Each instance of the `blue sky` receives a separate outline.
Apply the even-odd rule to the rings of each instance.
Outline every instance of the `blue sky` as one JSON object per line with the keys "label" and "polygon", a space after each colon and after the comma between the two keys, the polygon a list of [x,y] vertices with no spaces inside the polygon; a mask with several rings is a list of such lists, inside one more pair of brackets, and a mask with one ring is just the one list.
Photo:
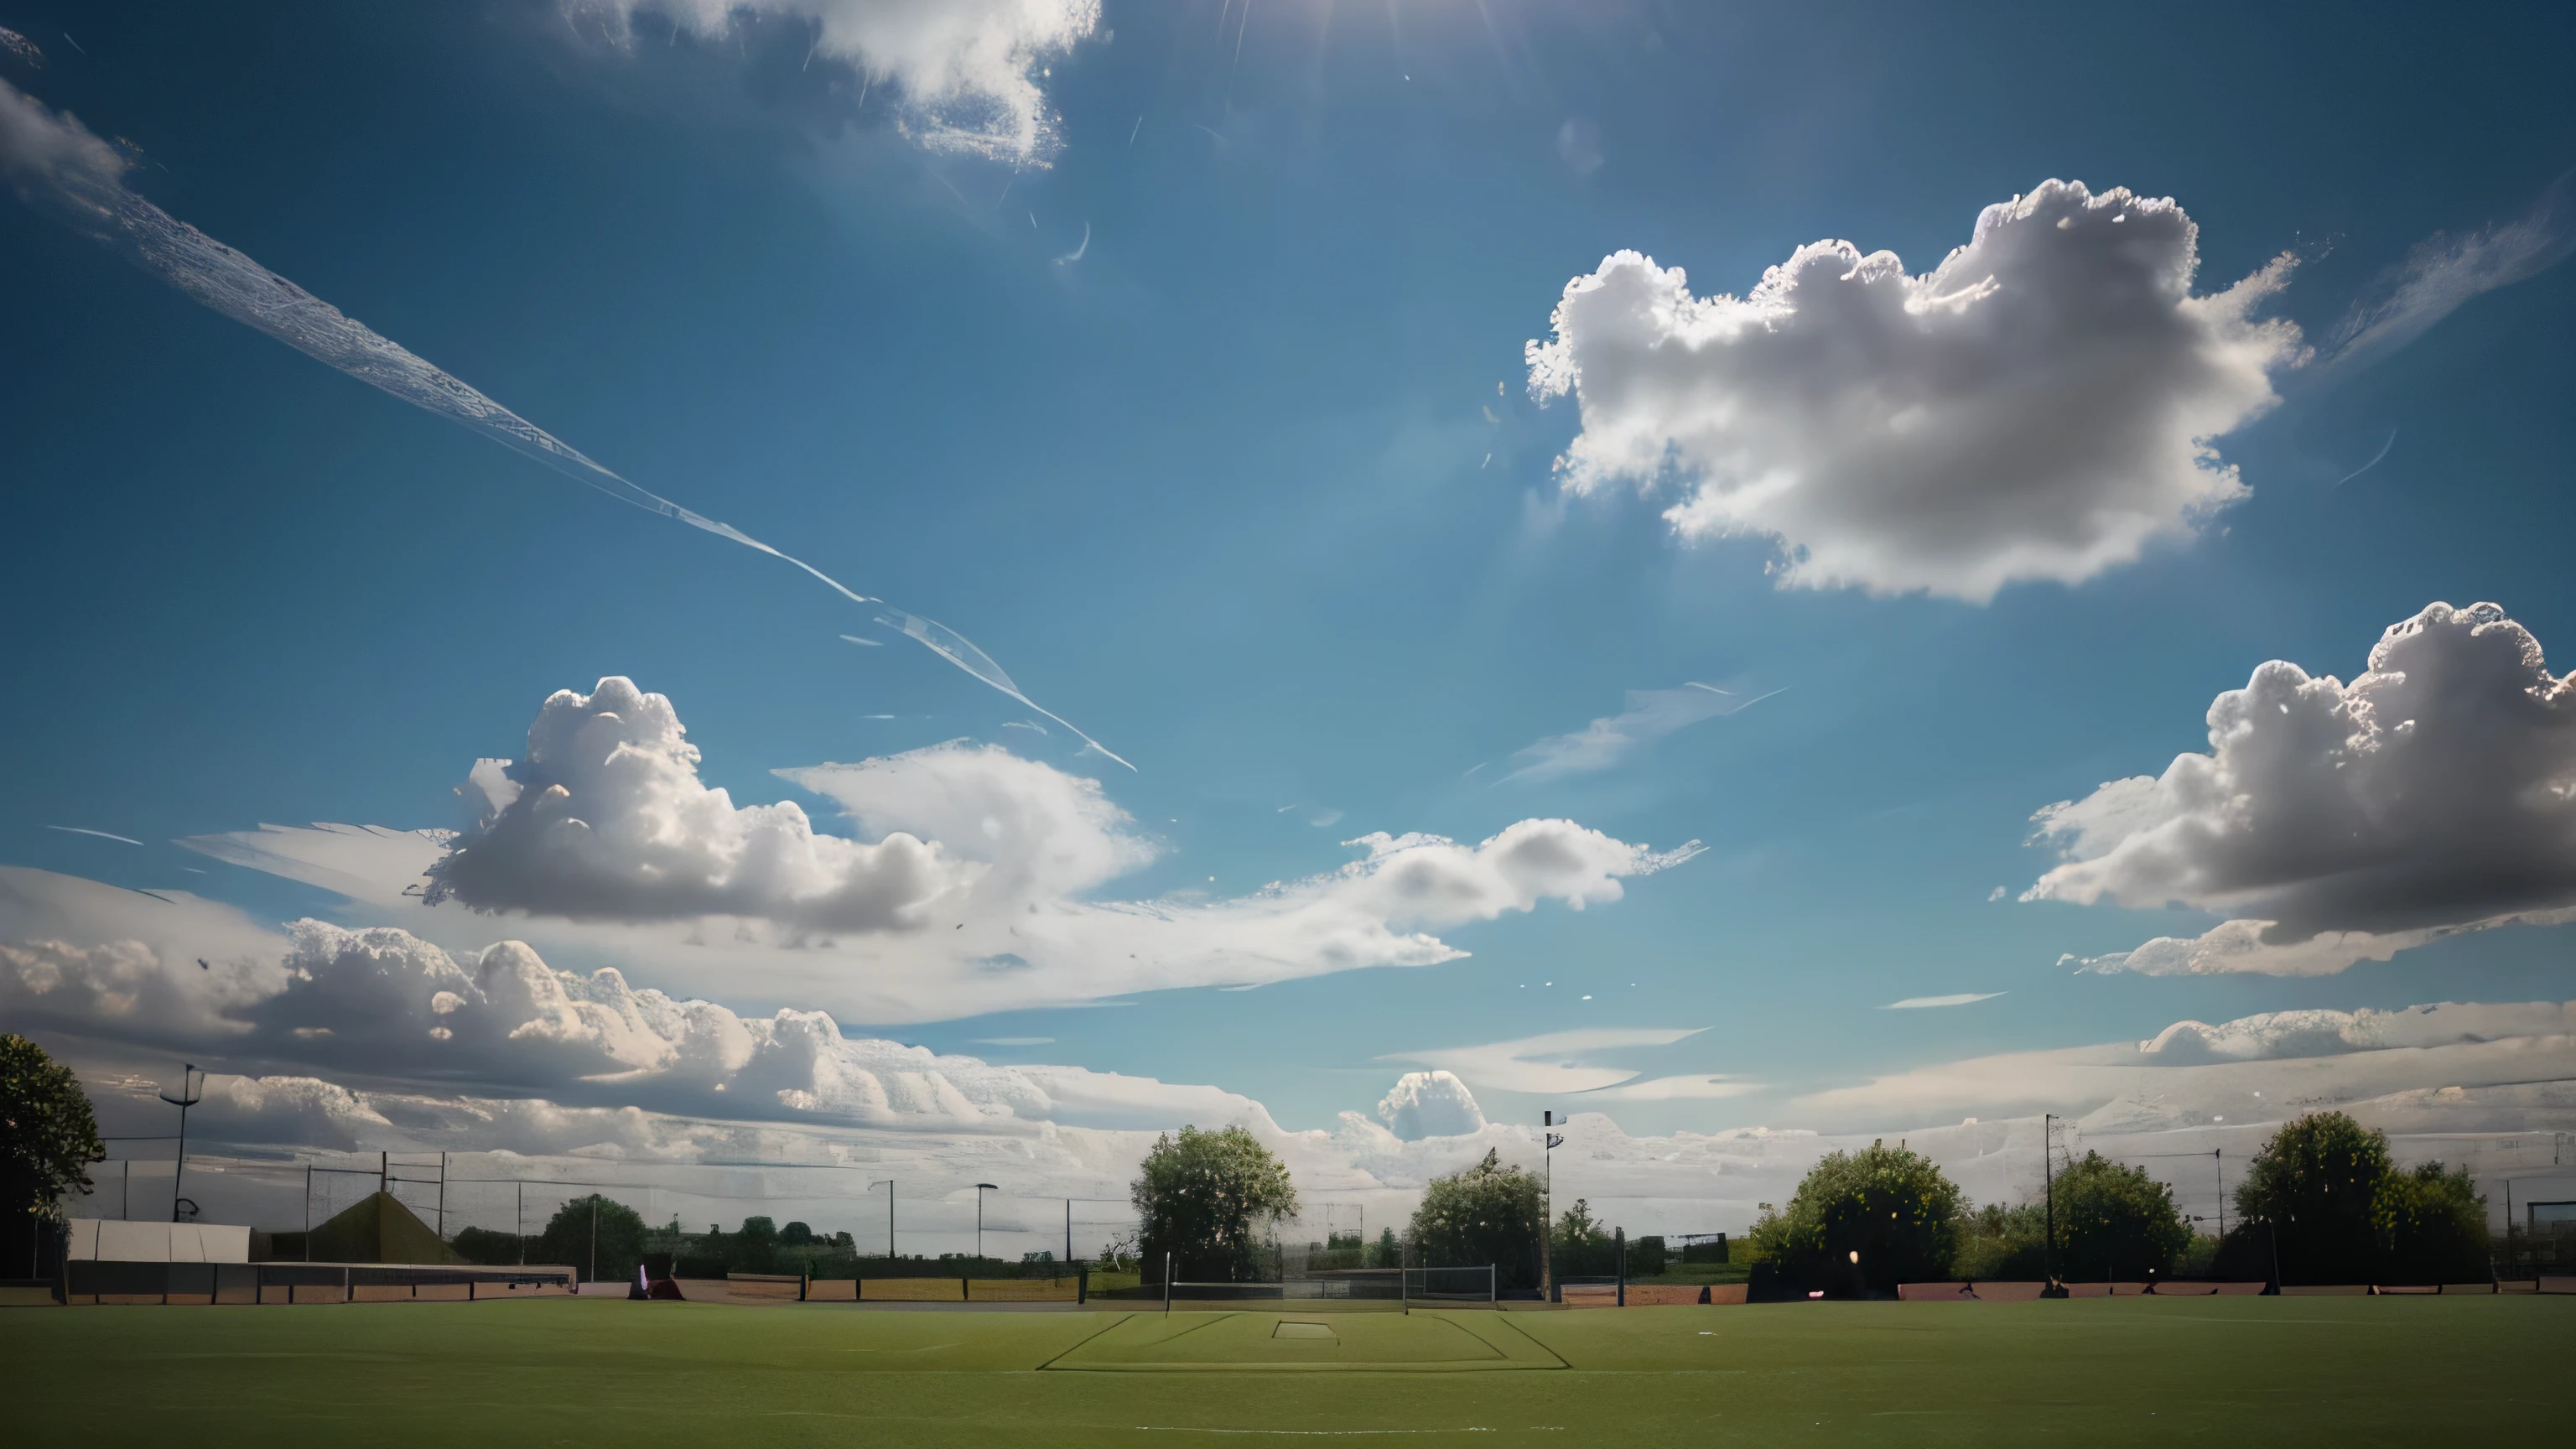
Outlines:
{"label": "blue sky", "polygon": [[[2209,747],[2204,712],[2271,659],[2351,682],[2383,630],[2433,603],[2495,602],[2545,647],[2576,656],[2565,552],[2575,268],[2474,287],[2404,344],[2337,354],[2338,327],[2401,284],[2420,243],[2522,224],[2563,255],[2575,25],[2543,10],[1852,9],[1270,0],[1105,8],[1074,43],[1017,56],[1053,144],[948,148],[878,52],[825,43],[813,17],[869,7],[777,3],[685,28],[645,6],[136,6],[0,8],[44,59],[0,78],[141,157],[122,182],[635,481],[971,636],[1036,700],[1136,764],[1125,771],[778,562],[587,491],[227,320],[27,205],[0,218],[0,418],[13,523],[0,537],[8,668],[0,864],[226,902],[257,921],[394,922],[337,894],[168,843],[279,822],[466,827],[454,790],[478,757],[518,758],[541,702],[615,674],[665,696],[735,804],[797,799],[826,832],[875,837],[770,771],[982,741],[1100,784],[1154,858],[1072,896],[1189,907],[1335,871],[1370,831],[1481,841],[1522,820],[1568,819],[1623,845],[1706,848],[1576,912],[1559,899],[1426,928],[1464,957],[1425,967],[1297,968],[1252,989],[1107,990],[1103,1004],[990,1007],[971,987],[875,1019],[817,996],[807,965],[686,968],[628,938],[535,940],[550,960],[754,1012],[827,1004],[851,1034],[1224,1088],[1312,1128],[1456,1049],[1574,1030],[1708,1028],[1677,1042],[1558,1051],[1648,1078],[1730,1076],[1741,1095],[1620,1104],[1632,1132],[1795,1122],[1799,1096],[1963,1058],[2150,1038],[2179,1020],[2569,997],[2566,926],[2478,929],[2321,974],[2075,975],[2069,962],[2210,929],[2228,909],[2016,899],[2062,857],[2031,840],[2033,812]],[[1989,599],[1782,581],[1776,536],[1682,537],[1662,516],[1688,481],[1576,491],[1561,466],[1592,399],[1534,400],[1525,354],[1568,284],[1626,248],[1739,297],[1802,244],[1840,237],[1929,273],[1979,219],[2053,177],[2175,201],[2198,227],[2196,293],[2217,293],[2287,252],[2297,266],[2258,315],[2297,323],[2316,359],[2269,370],[2277,398],[2211,442],[2251,494],[2075,582],[2008,582]],[[1763,699],[1551,778],[1518,752],[1692,681]],[[1565,1102],[1459,1070],[1497,1120]],[[446,905],[451,950],[518,933]],[[2532,912],[2576,899],[2538,855]],[[1952,1009],[1879,1010],[1900,998],[2001,992]]]}

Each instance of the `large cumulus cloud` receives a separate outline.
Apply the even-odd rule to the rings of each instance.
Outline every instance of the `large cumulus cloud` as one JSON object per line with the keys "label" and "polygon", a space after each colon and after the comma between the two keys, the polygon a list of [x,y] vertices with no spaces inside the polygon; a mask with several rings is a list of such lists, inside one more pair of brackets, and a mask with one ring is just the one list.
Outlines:
{"label": "large cumulus cloud", "polygon": [[1046,165],[1058,144],[1056,120],[1041,85],[1052,62],[1095,32],[1100,18],[1100,0],[565,0],[567,10],[590,19],[621,45],[633,41],[632,18],[645,13],[698,38],[730,41],[774,18],[810,34],[806,64],[839,62],[862,73],[868,86],[890,90],[904,134],[930,149],[972,154],[1022,165]]}
{"label": "large cumulus cloud", "polygon": [[621,676],[601,680],[589,696],[563,689],[546,700],[528,733],[526,758],[495,771],[479,766],[468,784],[486,809],[477,831],[430,871],[429,903],[451,900],[481,910],[523,910],[577,919],[662,920],[723,915],[763,918],[800,930],[865,931],[918,926],[926,902],[957,884],[957,876],[933,846],[898,830],[869,845],[817,832],[795,802],[735,807],[726,791],[699,782],[699,758],[667,697],[642,691]]}
{"label": "large cumulus cloud", "polygon": [[1097,900],[1116,879],[1155,859],[1157,848],[1094,782],[994,747],[952,743],[880,758],[777,772],[834,802],[867,841],[826,834],[793,802],[741,805],[704,782],[671,701],[611,677],[586,695],[560,691],[540,710],[525,761],[477,763],[464,791],[483,821],[466,835],[339,826],[266,827],[182,842],[221,859],[332,889],[377,921],[456,950],[480,950],[505,938],[619,963],[664,987],[771,1005],[818,1004],[847,1018],[889,1023],[1076,1002],[1147,989],[1263,983],[1365,967],[1439,964],[1466,954],[1437,933],[1557,903],[1576,910],[1620,900],[1629,881],[1692,858],[1697,841],[1659,852],[1562,819],[1523,819],[1474,844],[1433,835],[1373,833],[1344,843],[1364,853],[1340,867],[1239,895]]}
{"label": "large cumulus cloud", "polygon": [[2216,294],[2194,295],[2197,227],[2174,202],[2053,181],[1980,214],[1971,240],[1926,274],[1909,274],[1896,254],[1828,240],[1801,247],[1746,296],[1693,296],[1683,271],[1624,250],[1568,284],[1553,317],[1554,339],[1527,347],[1534,396],[1576,395],[1583,427],[1559,465],[1566,487],[1584,493],[1618,482],[1679,490],[1665,518],[1686,539],[1748,534],[1773,540],[1784,583],[1985,599],[2015,580],[2078,582],[2137,558],[2152,538],[2183,535],[2248,490],[2209,445],[2275,403],[2271,374],[2305,356],[2297,328],[2253,313],[2287,276],[2286,259]]}
{"label": "large cumulus cloud", "polygon": [[1488,1122],[1468,1086],[1455,1075],[1445,1070],[1404,1073],[1377,1106],[1378,1116],[1396,1137],[1409,1142],[1429,1137],[1469,1135],[1482,1130]]}
{"label": "large cumulus cloud", "polygon": [[2137,906],[2186,905],[2233,917],[2196,940],[2162,938],[2091,966],[2162,974],[2240,971],[2317,975],[2457,932],[2512,922],[2561,919],[2576,903],[2576,689],[2549,671],[2539,641],[2492,603],[2459,610],[2438,602],[2388,629],[2350,685],[2281,660],[2259,666],[2245,688],[2220,694],[2207,710],[2209,752],[2179,755],[2161,776],[2110,781],[2088,797],[2043,808],[2036,822],[2069,858],[2042,876],[2023,898]]}

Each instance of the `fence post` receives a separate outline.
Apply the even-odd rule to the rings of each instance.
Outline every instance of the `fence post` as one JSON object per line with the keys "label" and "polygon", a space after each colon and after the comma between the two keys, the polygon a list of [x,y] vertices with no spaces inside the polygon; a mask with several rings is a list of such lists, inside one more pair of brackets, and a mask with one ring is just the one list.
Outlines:
{"label": "fence post", "polygon": [[1077,1305],[1087,1304],[1088,1262],[1077,1261],[1075,1265],[1077,1281]]}
{"label": "fence post", "polygon": [[1624,1308],[1627,1279],[1627,1242],[1623,1227],[1614,1229],[1616,1257],[1616,1295],[1615,1306]]}
{"label": "fence post", "polygon": [[961,1274],[961,1301],[971,1301],[971,1280],[968,1276]]}
{"label": "fence post", "polygon": [[1165,1314],[1167,1318],[1171,1310],[1172,1292],[1172,1254],[1167,1251],[1165,1258],[1164,1286],[1165,1290],[1164,1300]]}

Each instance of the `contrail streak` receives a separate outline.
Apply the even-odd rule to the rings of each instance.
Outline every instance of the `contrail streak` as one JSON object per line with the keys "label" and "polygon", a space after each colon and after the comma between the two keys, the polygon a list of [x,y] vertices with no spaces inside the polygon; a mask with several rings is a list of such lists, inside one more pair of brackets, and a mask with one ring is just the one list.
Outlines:
{"label": "contrail streak", "polygon": [[2340,487],[2374,468],[2388,456],[2398,432],[2393,428],[2388,438],[2379,451],[2372,459],[2331,485],[2329,492]]}
{"label": "contrail streak", "polygon": [[174,218],[124,185],[125,160],[81,126],[0,80],[0,169],[29,203],[108,245],[135,264],[207,306],[388,394],[466,427],[624,503],[698,528],[793,565],[856,604],[875,607],[879,623],[897,629],[990,686],[1066,727],[1093,749],[1133,771],[1133,765],[1028,698],[991,657],[950,628],[851,589],[809,563],[632,483],[448,373],[371,330],[247,255]]}
{"label": "contrail streak", "polygon": [[67,827],[47,824],[46,828],[57,831],[95,837],[138,846],[145,843],[139,840],[98,830],[78,827]]}

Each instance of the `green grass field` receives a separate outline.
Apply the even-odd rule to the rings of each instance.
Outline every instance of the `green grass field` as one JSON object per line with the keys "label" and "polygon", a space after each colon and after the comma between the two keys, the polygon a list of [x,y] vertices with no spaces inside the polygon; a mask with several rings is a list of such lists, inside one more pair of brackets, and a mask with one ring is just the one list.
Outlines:
{"label": "green grass field", "polygon": [[2566,1368],[2576,1344],[2576,1299],[2454,1298],[2128,1299],[2001,1305],[1854,1304],[1398,1315],[885,1312],[822,1304],[755,1307],[586,1300],[313,1307],[26,1309],[0,1313],[11,1444],[298,1445],[812,1445],[922,1446],[1228,1442],[1251,1438],[1472,1436],[1481,1444],[1788,1444],[2215,1443],[2536,1445],[2576,1442]]}

